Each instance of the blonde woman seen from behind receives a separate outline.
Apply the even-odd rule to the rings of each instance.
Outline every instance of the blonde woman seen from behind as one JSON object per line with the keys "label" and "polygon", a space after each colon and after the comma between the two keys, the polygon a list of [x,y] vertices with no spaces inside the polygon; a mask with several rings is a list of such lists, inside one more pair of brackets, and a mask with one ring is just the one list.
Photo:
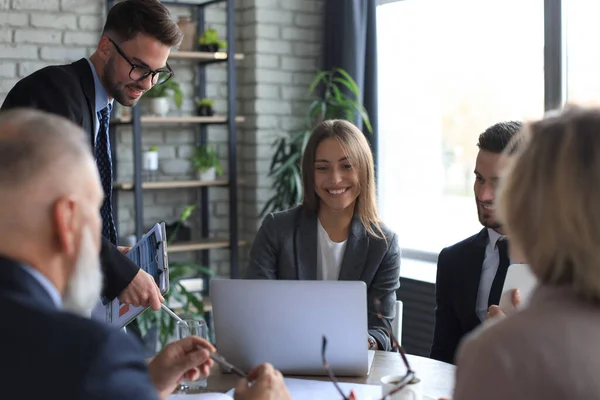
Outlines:
{"label": "blonde woman seen from behind", "polygon": [[509,236],[522,254],[539,281],[539,286],[532,296],[529,306],[520,312],[474,334],[465,341],[459,350],[454,400],[484,399],[488,400],[503,399],[600,399],[600,348],[597,343],[600,336],[600,114],[598,109],[570,108],[527,126],[524,131],[525,142],[510,160],[505,176],[500,182],[497,210]]}

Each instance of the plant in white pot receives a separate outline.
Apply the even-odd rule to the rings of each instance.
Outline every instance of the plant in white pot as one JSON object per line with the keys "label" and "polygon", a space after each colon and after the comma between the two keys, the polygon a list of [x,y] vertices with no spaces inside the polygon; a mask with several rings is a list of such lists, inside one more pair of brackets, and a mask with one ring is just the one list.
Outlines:
{"label": "plant in white pot", "polygon": [[177,108],[180,109],[183,103],[183,95],[179,83],[172,78],[164,83],[155,85],[145,93],[143,97],[148,103],[150,114],[161,116],[166,116],[170,109],[170,98],[172,98]]}
{"label": "plant in white pot", "polygon": [[157,171],[158,169],[159,157],[158,148],[157,146],[153,146],[142,152],[142,166],[143,170],[148,171]]}
{"label": "plant in white pot", "polygon": [[197,178],[202,181],[210,181],[215,180],[217,176],[222,174],[222,169],[217,155],[213,148],[207,145],[199,145],[191,158],[191,161],[197,174]]}

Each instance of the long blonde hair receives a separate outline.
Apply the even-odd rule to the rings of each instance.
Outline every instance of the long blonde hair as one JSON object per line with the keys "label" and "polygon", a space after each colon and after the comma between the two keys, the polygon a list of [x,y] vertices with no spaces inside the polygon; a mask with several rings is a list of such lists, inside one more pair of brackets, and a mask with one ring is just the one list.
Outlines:
{"label": "long blonde hair", "polygon": [[508,164],[498,189],[497,198],[497,214],[512,241],[518,244],[535,274],[543,285],[568,285],[580,296],[589,301],[600,302],[600,109],[584,109],[571,107],[556,115],[527,125],[522,133],[522,140],[514,156],[508,157]]}
{"label": "long blonde hair", "polygon": [[385,239],[381,226],[381,221],[378,215],[376,197],[376,187],[374,173],[374,165],[373,156],[369,145],[363,133],[353,124],[344,120],[324,120],[314,129],[307,143],[302,162],[303,198],[303,206],[310,212],[318,212],[320,200],[315,191],[314,172],[314,166],[317,146],[325,139],[333,138],[337,140],[353,167],[358,171],[360,192],[355,207],[355,212],[366,230],[372,236]]}

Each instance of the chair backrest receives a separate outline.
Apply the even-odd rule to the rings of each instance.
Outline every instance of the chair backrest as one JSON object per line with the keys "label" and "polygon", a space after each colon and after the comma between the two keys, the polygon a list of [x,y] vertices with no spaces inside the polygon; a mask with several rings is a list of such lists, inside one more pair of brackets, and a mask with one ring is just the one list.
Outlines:
{"label": "chair backrest", "polygon": [[400,345],[402,344],[402,321],[403,309],[403,305],[402,301],[397,300],[396,303],[395,317],[392,323],[392,330]]}

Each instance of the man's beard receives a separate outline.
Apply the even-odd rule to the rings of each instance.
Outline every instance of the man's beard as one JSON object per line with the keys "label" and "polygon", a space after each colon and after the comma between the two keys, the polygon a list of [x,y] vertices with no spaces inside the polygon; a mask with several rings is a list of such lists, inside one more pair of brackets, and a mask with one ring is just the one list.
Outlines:
{"label": "man's beard", "polygon": [[127,84],[116,82],[115,60],[113,55],[106,63],[102,75],[102,81],[105,87],[107,94],[120,104],[127,107],[133,107],[140,99],[132,99],[126,96],[124,91],[126,87],[131,87],[140,90],[145,90],[139,87],[135,82]]}
{"label": "man's beard", "polygon": [[[501,224],[496,221],[493,221],[493,218],[490,218],[484,215],[484,214],[481,210],[482,205],[480,205],[480,203],[476,198],[476,204],[478,216],[478,218],[481,224],[486,228],[494,229],[495,230],[501,228]],[[489,222],[492,221],[494,222]]]}
{"label": "man's beard", "polygon": [[90,228],[86,227],[83,232],[82,242],[80,252],[74,268],[74,271],[68,282],[63,299],[63,309],[81,316],[90,317],[91,312],[98,301],[102,288],[103,277],[100,266],[100,259]]}

